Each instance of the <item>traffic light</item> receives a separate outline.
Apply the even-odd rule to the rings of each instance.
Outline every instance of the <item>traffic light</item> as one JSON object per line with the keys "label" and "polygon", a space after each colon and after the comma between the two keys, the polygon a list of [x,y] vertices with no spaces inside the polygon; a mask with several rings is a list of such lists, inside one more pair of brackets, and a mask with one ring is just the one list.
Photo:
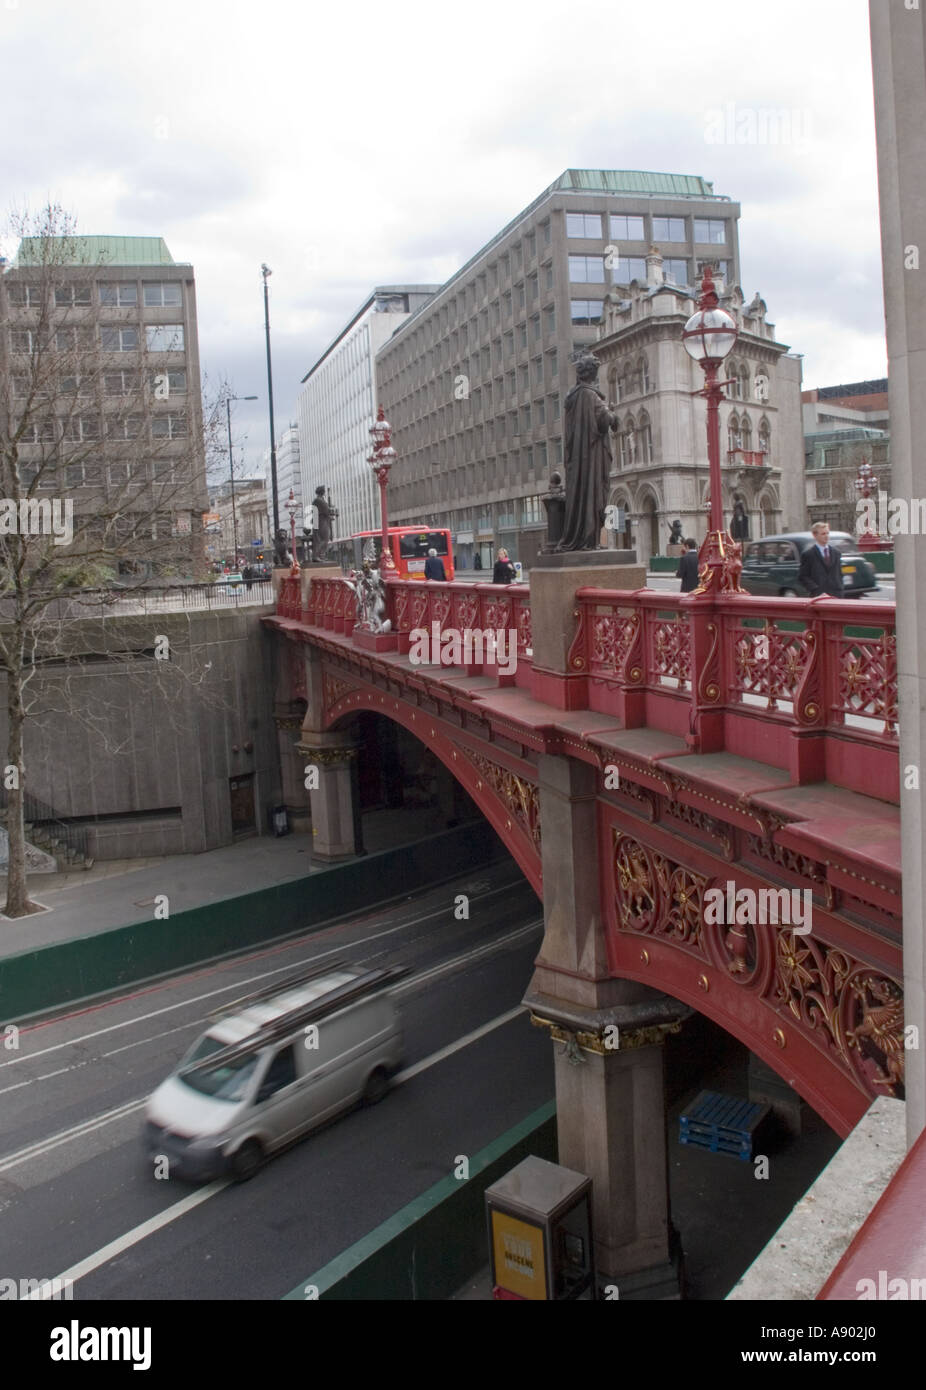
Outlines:
{"label": "traffic light", "polygon": [[262,551],[259,551],[257,555],[257,560],[261,562],[264,560],[264,555]]}

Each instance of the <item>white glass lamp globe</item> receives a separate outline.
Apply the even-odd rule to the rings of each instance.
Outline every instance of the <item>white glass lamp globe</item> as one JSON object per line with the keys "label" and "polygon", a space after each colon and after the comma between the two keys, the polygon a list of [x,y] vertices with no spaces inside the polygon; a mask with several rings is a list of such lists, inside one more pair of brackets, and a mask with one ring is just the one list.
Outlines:
{"label": "white glass lamp globe", "polygon": [[689,318],[683,331],[682,340],[687,352],[697,362],[720,361],[726,358],[733,349],[738,333],[735,321],[728,312],[719,307],[698,311]]}

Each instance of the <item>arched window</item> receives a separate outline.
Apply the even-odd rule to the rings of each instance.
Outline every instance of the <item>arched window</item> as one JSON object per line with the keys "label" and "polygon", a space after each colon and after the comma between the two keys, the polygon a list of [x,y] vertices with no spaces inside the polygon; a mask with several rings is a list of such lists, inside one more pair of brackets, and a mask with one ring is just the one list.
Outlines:
{"label": "arched window", "polygon": [[727,366],[726,374],[727,380],[727,384],[726,388],[727,398],[732,400],[739,398],[740,382],[738,363],[730,361]]}
{"label": "arched window", "polygon": [[743,415],[741,423],[741,433],[742,447],[746,452],[751,451],[752,447],[752,429],[750,421],[747,415]]}
{"label": "arched window", "polygon": [[626,361],[622,361],[619,365],[618,372],[618,401],[625,401],[628,397],[630,393],[630,386],[628,378],[628,366]]}
{"label": "arched window", "polygon": [[730,417],[728,423],[728,451],[731,452],[742,447],[740,428],[739,421],[737,416],[734,412]]}
{"label": "arched window", "polygon": [[763,416],[759,424],[758,431],[758,444],[759,450],[768,456],[770,453],[770,426],[767,418]]}
{"label": "arched window", "polygon": [[651,383],[647,356],[643,353],[639,359],[640,381],[641,391],[645,394],[651,390]]}
{"label": "arched window", "polygon": [[653,455],[651,425],[648,414],[644,411],[640,415],[638,434],[638,461],[647,465],[653,462]]}
{"label": "arched window", "polygon": [[617,369],[616,365],[611,367],[608,374],[608,382],[609,400],[615,404],[619,400],[618,389]]}
{"label": "arched window", "polygon": [[738,370],[739,388],[738,393],[739,399],[746,401],[750,399],[750,374],[748,365],[740,362]]}
{"label": "arched window", "polygon": [[623,430],[620,435],[621,468],[633,467],[637,460],[637,444],[636,427],[633,414],[627,416]]}

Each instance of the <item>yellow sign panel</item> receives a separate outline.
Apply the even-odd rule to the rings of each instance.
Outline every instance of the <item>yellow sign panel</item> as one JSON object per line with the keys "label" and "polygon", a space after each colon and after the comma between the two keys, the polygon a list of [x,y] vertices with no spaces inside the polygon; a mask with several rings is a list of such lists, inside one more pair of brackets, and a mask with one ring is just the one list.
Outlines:
{"label": "yellow sign panel", "polygon": [[495,1279],[498,1286],[529,1300],[545,1300],[547,1296],[544,1266],[543,1233],[541,1228],[524,1222],[507,1213],[493,1209],[491,1213]]}

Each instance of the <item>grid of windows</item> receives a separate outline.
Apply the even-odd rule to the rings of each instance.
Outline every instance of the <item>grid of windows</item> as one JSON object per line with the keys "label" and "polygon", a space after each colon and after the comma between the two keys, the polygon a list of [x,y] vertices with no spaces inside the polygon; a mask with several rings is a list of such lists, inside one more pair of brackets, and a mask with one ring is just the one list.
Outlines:
{"label": "grid of windows", "polygon": [[145,328],[147,346],[149,351],[184,351],[184,329],[182,324],[174,324],[152,325],[148,324]]}
{"label": "grid of windows", "polygon": [[173,307],[180,306],[182,302],[182,293],[180,284],[176,282],[166,283],[145,283],[143,289],[143,302],[146,307]]}
{"label": "grid of windows", "polygon": [[600,214],[566,213],[566,231],[567,237],[574,238],[600,239],[602,235],[602,223]]}
{"label": "grid of windows", "polygon": [[685,218],[663,217],[653,217],[653,237],[656,242],[686,242]]}
{"label": "grid of windows", "polygon": [[14,281],[9,287],[9,302],[12,307],[40,308],[42,301],[42,291],[40,286],[29,285]]}
{"label": "grid of windows", "polygon": [[578,325],[591,326],[596,325],[600,322],[602,310],[602,300],[571,300],[571,322]]}
{"label": "grid of windows", "polygon": [[611,267],[613,282],[617,284],[628,285],[634,280],[646,281],[647,276],[646,261],[645,257],[626,257],[622,256]]}
{"label": "grid of windows", "polygon": [[679,285],[687,285],[689,281],[689,263],[687,259],[677,258],[663,258],[663,272],[666,277],[670,277]]}
{"label": "grid of windows", "polygon": [[117,352],[138,350],[138,330],[134,327],[100,326],[100,340],[103,351]]}
{"label": "grid of windows", "polygon": [[91,288],[89,284],[74,284],[55,288],[55,305],[59,308],[64,307],[89,306],[91,302]]}
{"label": "grid of windows", "polygon": [[605,283],[604,266],[604,260],[602,256],[582,256],[570,255],[568,259],[569,273],[569,281],[575,283]]}
{"label": "grid of windows", "polygon": [[[458,521],[461,529],[469,529],[447,505],[462,506],[488,494],[488,508],[498,507],[499,490],[508,500],[500,508],[505,524],[524,524],[524,498],[542,479],[531,470],[548,470],[562,463],[561,415],[559,357],[588,350],[603,313],[602,297],[608,287],[647,281],[645,247],[661,245],[664,276],[680,285],[691,285],[695,262],[694,223],[713,238],[717,220],[723,239],[700,244],[702,256],[716,245],[735,246],[735,222],[727,214],[729,203],[639,199],[637,212],[611,213],[601,198],[598,211],[572,211],[591,201],[577,190],[532,219],[530,212],[437,297],[437,302],[381,350],[376,367],[399,458],[393,479],[397,521]],[[625,448],[638,465],[652,457],[651,427],[639,401],[651,388],[645,362],[633,361],[624,374],[623,390],[635,400],[621,412],[627,426]],[[454,370],[470,376],[467,400],[451,401]],[[571,365],[561,387],[565,393],[574,380]],[[725,216],[713,218],[713,209],[720,204]],[[483,309],[484,283],[489,301]]]}
{"label": "grid of windows", "polygon": [[132,307],[137,305],[138,301],[137,285],[133,283],[100,283],[99,288],[99,301],[102,306],[109,307]]}
{"label": "grid of windows", "polygon": [[694,221],[694,239],[696,243],[719,244],[727,244],[727,222],[721,219],[696,219]]}
{"label": "grid of windows", "polygon": [[610,214],[610,235],[612,239],[641,241],[645,239],[644,232],[644,221],[643,216]]}

